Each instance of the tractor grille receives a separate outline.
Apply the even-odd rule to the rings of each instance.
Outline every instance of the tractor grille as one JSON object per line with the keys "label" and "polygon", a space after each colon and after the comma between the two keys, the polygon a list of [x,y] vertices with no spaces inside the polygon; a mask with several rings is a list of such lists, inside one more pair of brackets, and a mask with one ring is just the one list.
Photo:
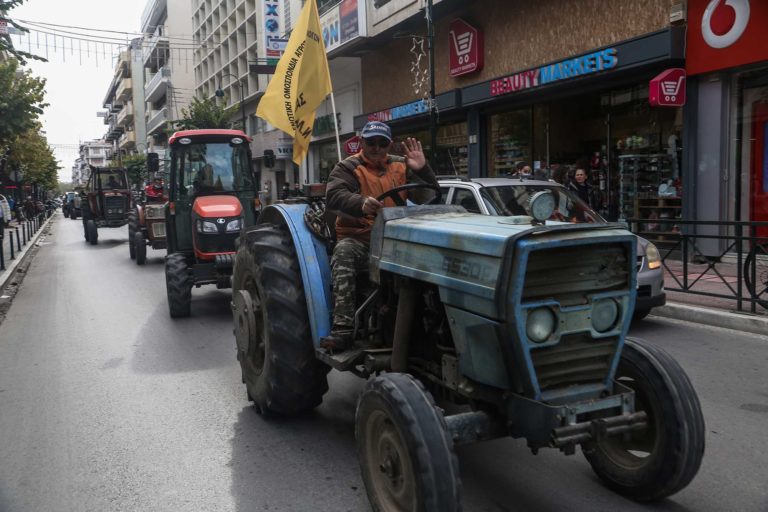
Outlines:
{"label": "tractor grille", "polygon": [[154,238],[166,238],[166,228],[165,223],[160,222],[156,222],[152,224],[152,232]]}
{"label": "tractor grille", "polygon": [[563,337],[557,345],[539,349],[532,350],[531,355],[541,391],[562,387],[573,384],[580,384],[604,381],[608,373],[611,361],[615,353],[617,340],[615,338],[591,339],[588,334],[576,334]]}
{"label": "tractor grille", "polygon": [[197,234],[199,244],[197,249],[201,252],[206,253],[212,253],[235,252],[235,241],[240,235],[239,231],[235,233],[225,234]]}
{"label": "tractor grille", "polygon": [[626,245],[615,244],[591,244],[567,247],[548,248],[532,252],[528,260],[522,298],[523,302],[553,298],[565,306],[587,303],[587,298],[591,293],[628,289],[631,275],[627,260]]}
{"label": "tractor grille", "polygon": [[123,196],[107,196],[105,200],[104,216],[107,221],[120,220],[125,217],[126,209],[126,198]]}

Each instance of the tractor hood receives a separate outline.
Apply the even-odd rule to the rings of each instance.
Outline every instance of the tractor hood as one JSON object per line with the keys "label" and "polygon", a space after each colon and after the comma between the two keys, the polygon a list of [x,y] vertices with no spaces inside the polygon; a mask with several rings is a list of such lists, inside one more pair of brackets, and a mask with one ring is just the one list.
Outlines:
{"label": "tractor hood", "polygon": [[211,195],[199,197],[195,200],[193,207],[193,212],[201,218],[211,218],[220,217],[224,218],[242,216],[242,207],[240,201],[235,197],[227,195]]}

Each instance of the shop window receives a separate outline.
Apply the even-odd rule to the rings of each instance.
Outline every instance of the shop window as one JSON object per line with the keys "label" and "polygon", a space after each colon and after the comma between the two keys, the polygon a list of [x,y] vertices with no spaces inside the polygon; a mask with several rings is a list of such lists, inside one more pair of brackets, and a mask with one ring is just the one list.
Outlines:
{"label": "shop window", "polygon": [[[438,127],[437,138],[437,148],[434,162],[429,162],[436,175],[466,176],[468,171],[468,145],[467,122],[459,123],[445,124]],[[404,149],[401,143],[408,137],[412,137],[420,141],[427,157],[429,159],[431,139],[428,129],[410,132],[396,133],[395,137],[396,141],[392,149],[393,154],[404,155]]]}
{"label": "shop window", "polygon": [[335,142],[327,142],[319,145],[318,156],[319,182],[327,182],[329,174],[333,168],[339,161],[337,147]]}
{"label": "shop window", "polygon": [[519,164],[532,166],[531,155],[531,134],[532,130],[531,107],[489,116],[489,133],[490,141],[488,149],[489,153],[487,176],[493,177],[513,173]]}

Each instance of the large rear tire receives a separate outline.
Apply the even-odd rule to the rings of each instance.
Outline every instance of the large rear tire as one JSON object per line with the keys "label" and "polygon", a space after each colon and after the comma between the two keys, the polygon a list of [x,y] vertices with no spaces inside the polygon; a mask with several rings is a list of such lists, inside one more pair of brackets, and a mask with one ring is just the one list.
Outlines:
{"label": "large rear tire", "polygon": [[191,312],[191,297],[192,281],[186,259],[185,255],[178,253],[174,253],[167,256],[165,262],[165,272],[168,304],[170,316],[174,318],[189,317]]}
{"label": "large rear tire", "polygon": [[314,349],[299,265],[290,235],[276,226],[265,224],[252,229],[241,238],[234,265],[232,310],[234,319],[238,358],[249,396],[261,414],[296,414],[317,408],[328,388],[326,376],[329,369],[315,358]]}
{"label": "large rear tire", "polygon": [[138,215],[136,209],[132,209],[129,213],[128,218],[128,230],[129,254],[131,259],[136,259],[136,252],[134,242],[134,237],[136,232],[140,229],[138,224]]}
{"label": "large rear tire", "polygon": [[357,451],[363,479],[372,509],[378,512],[449,512],[461,510],[461,485],[457,458],[453,451],[453,442],[442,413],[436,406],[434,400],[421,383],[408,374],[398,373],[387,373],[370,380],[358,401],[355,422]]}
{"label": "large rear tire", "polygon": [[98,241],[98,229],[94,220],[90,219],[86,221],[87,239],[91,245],[97,245]]}
{"label": "large rear tire", "polygon": [[635,410],[645,411],[648,416],[648,426],[644,431],[632,434],[628,437],[611,437],[582,446],[585,456],[598,476],[611,488],[617,492],[638,501],[658,501],[679,491],[691,481],[698,471],[704,454],[705,440],[704,422],[697,395],[684,371],[672,357],[661,349],[640,340],[627,338],[616,373],[616,380],[635,391]]}
{"label": "large rear tire", "polygon": [[136,265],[144,265],[146,261],[147,245],[143,233],[139,230],[134,233],[134,246]]}

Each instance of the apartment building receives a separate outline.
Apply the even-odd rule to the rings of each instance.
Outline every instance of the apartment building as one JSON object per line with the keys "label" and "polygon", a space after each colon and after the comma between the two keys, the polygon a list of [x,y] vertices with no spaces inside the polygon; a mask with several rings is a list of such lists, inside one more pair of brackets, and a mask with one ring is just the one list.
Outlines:
{"label": "apartment building", "polygon": [[145,139],[146,135],[144,117],[144,93],[141,85],[144,80],[144,72],[142,60],[142,38],[136,38],[119,54],[116,62],[114,74],[103,103],[104,108],[108,110],[103,120],[108,127],[105,136],[106,141],[113,144],[114,149],[122,154],[129,154],[146,151]]}
{"label": "apartment building", "polygon": [[90,166],[99,167],[103,167],[107,166],[108,162],[112,157],[113,151],[113,143],[104,139],[98,139],[89,141],[81,142],[79,146],[79,155],[74,164],[72,170],[72,183],[76,186],[85,184],[89,178],[88,170]]}
{"label": "apartment building", "polygon": [[143,64],[146,78],[142,84],[145,103],[146,143],[148,151],[153,151],[162,155],[167,145],[167,139],[172,129],[168,122],[179,119],[183,116],[182,109],[188,106],[194,93],[193,56],[195,45],[192,36],[192,2],[188,0],[149,0],[142,15],[141,24],[141,32],[145,34],[143,48]]}

